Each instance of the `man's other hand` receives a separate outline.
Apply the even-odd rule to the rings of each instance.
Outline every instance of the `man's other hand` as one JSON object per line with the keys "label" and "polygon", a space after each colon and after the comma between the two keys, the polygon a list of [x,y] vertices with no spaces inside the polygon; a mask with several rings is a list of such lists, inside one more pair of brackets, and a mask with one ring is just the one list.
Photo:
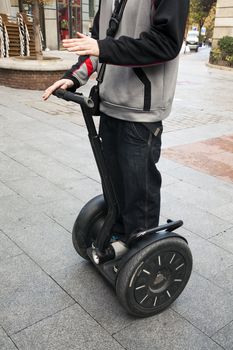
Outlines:
{"label": "man's other hand", "polygon": [[99,57],[99,48],[97,40],[94,39],[81,33],[77,32],[77,38],[69,39],[65,39],[62,41],[64,48],[66,48],[69,52],[73,52],[81,56],[87,55]]}
{"label": "man's other hand", "polygon": [[54,91],[60,88],[65,90],[72,87],[74,84],[72,80],[68,79],[62,79],[55,82],[55,83],[47,88],[42,96],[43,100],[47,100]]}

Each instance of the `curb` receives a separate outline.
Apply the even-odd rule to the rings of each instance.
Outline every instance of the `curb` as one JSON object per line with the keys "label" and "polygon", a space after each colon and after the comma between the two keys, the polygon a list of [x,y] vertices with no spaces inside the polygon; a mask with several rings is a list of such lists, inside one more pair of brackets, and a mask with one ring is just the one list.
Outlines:
{"label": "curb", "polygon": [[210,63],[206,63],[206,66],[212,68],[222,70],[229,71],[233,72],[233,68],[229,67],[222,66],[218,65],[215,65]]}

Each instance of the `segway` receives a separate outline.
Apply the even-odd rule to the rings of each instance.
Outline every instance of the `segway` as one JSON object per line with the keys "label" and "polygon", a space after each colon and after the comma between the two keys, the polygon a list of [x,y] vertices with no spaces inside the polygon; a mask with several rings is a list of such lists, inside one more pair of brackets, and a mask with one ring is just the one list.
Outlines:
{"label": "segway", "polygon": [[101,140],[97,133],[93,119],[93,110],[94,104],[91,98],[85,97],[81,94],[59,89],[53,93],[57,97],[80,104],[87,128],[91,145],[97,165],[101,177],[104,195],[97,196],[89,201],[81,210],[74,224],[72,235],[73,245],[79,255],[85,259],[90,260],[103,276],[108,280],[115,290],[120,302],[129,314],[140,317],[152,316],[164,310],[178,297],[185,287],[189,279],[192,268],[192,255],[185,238],[173,232],[183,224],[182,220],[174,221],[168,220],[167,224],[132,234],[127,240],[114,236],[112,229],[118,214],[117,198],[105,163],[101,147]]}

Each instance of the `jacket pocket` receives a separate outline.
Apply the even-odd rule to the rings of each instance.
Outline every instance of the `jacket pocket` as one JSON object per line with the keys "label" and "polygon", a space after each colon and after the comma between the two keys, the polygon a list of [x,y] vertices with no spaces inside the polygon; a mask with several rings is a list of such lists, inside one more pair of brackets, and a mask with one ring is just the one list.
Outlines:
{"label": "jacket pocket", "polygon": [[132,67],[123,67],[113,66],[107,65],[104,79],[102,84],[100,84],[100,93],[101,101],[105,104],[123,108],[131,110],[143,111],[144,97],[144,86],[132,69]]}

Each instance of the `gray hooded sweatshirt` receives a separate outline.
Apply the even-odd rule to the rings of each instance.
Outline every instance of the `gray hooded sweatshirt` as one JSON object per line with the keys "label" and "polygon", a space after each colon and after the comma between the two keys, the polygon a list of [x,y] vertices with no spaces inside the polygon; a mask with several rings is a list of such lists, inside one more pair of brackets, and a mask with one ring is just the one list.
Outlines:
{"label": "gray hooded sweatshirt", "polygon": [[94,22],[93,35],[98,41],[100,52],[99,58],[94,57],[82,56],[77,63],[64,75],[75,83],[75,88],[85,84],[92,72],[98,70],[101,63],[107,63],[104,80],[100,87],[100,95],[101,101],[100,110],[106,114],[119,119],[138,122],[155,122],[165,119],[170,113],[174,96],[177,78],[179,55],[180,48],[183,41],[185,25],[187,17],[189,4],[188,0],[128,0],[124,12],[118,31],[115,38],[106,37],[106,32],[112,12],[112,0],[102,0]]}

